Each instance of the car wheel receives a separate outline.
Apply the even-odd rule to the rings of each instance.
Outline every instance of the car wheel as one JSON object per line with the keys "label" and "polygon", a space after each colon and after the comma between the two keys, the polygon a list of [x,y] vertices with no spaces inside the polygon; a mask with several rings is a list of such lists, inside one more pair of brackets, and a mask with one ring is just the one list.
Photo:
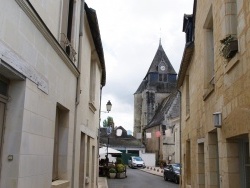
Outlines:
{"label": "car wheel", "polygon": [[179,182],[179,181],[177,177],[177,176],[174,177],[174,181],[177,185]]}
{"label": "car wheel", "polygon": [[166,175],[164,175],[164,180],[167,181],[168,179]]}

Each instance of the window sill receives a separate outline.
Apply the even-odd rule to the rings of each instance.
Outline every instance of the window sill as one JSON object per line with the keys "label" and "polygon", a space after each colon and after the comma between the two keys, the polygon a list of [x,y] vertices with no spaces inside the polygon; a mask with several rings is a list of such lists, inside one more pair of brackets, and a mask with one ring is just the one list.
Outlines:
{"label": "window sill", "polygon": [[96,108],[93,102],[89,102],[89,109],[94,113],[95,113],[97,109]]}
{"label": "window sill", "polygon": [[239,55],[238,54],[240,53],[238,53],[231,59],[229,59],[231,60],[227,62],[225,66],[225,73],[229,73],[232,69],[239,61]]}
{"label": "window sill", "polygon": [[55,180],[57,181],[53,181],[51,185],[51,188],[68,188],[69,184],[69,181],[67,180]]}
{"label": "window sill", "polygon": [[210,84],[208,89],[205,89],[205,92],[203,96],[203,101],[204,101],[211,95],[214,90],[214,85],[212,85]]}

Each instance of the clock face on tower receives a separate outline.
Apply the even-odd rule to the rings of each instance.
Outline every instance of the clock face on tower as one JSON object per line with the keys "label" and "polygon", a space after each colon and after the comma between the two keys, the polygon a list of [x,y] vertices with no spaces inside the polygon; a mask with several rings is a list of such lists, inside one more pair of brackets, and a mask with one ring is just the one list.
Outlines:
{"label": "clock face on tower", "polygon": [[160,68],[163,72],[165,70],[165,66],[162,65]]}

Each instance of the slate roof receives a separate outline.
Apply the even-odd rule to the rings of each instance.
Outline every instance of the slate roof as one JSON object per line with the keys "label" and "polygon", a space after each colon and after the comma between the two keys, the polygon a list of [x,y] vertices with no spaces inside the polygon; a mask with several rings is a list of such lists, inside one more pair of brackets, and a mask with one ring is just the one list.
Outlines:
{"label": "slate roof", "polygon": [[152,127],[161,125],[164,120],[164,114],[169,113],[167,114],[171,115],[171,118],[175,118],[179,116],[180,114],[179,110],[180,108],[180,95],[177,90],[174,92],[169,95],[169,96],[164,99],[158,108],[154,116],[147,126],[143,129],[147,129]]}
{"label": "slate roof", "polygon": [[[154,72],[158,72],[157,68],[160,62],[163,61],[167,64],[167,74],[177,74],[169,60],[160,42],[158,48],[151,64],[148,70],[146,75],[138,88],[134,94],[141,93],[149,87],[147,78],[148,74]],[[162,93],[171,92],[175,87],[176,89],[176,83],[162,83],[158,82],[156,88],[153,88],[158,92],[164,92]]]}
{"label": "slate roof", "polygon": [[[177,74],[169,60],[161,44],[161,43],[160,41],[159,46],[152,62],[147,73],[147,74],[151,72],[158,72],[157,67],[159,63],[160,63],[163,59],[167,65],[168,69],[167,73],[173,74]],[[147,76],[146,74],[145,78]]]}
{"label": "slate roof", "polygon": [[[109,136],[109,147],[117,147],[134,148],[143,148],[145,147],[141,142],[131,135],[127,135],[127,131],[121,126],[117,127],[116,127]],[[100,144],[108,144],[108,141],[107,128],[102,128],[104,127],[100,128]],[[118,129],[122,129],[122,135],[120,136],[116,136],[116,130]]]}
{"label": "slate roof", "polygon": [[[192,57],[194,52],[195,44],[194,46],[195,36],[194,37],[195,29],[195,21],[197,8],[197,0],[194,0],[193,10],[193,14],[191,15],[184,14],[183,27],[183,31],[186,32],[189,23],[192,21],[192,40],[190,41],[186,41],[186,42],[182,58],[181,63],[180,69],[178,75],[177,86],[179,89],[182,85],[186,75],[186,72],[188,68]],[[186,39],[187,37],[187,32],[186,34]]]}

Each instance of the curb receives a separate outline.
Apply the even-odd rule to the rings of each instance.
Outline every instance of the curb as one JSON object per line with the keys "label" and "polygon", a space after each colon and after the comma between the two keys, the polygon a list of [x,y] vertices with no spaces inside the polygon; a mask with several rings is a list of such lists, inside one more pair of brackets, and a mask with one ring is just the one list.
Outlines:
{"label": "curb", "polygon": [[164,177],[163,176],[163,174],[164,170],[159,167],[147,167],[143,169],[139,169],[142,171],[156,175]]}

